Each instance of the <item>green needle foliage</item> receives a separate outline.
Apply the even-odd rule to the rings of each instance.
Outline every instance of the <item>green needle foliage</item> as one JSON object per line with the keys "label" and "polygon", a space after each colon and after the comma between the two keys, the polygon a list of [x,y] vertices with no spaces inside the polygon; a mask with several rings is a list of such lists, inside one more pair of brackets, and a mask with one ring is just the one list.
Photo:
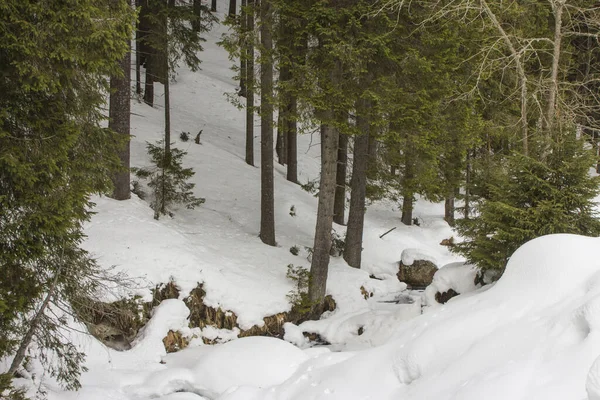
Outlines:
{"label": "green needle foliage", "polygon": [[160,140],[157,144],[147,143],[147,147],[153,166],[145,168],[133,169],[137,177],[144,179],[148,179],[148,186],[152,191],[153,198],[150,205],[154,212],[154,218],[159,219],[160,215],[166,215],[173,216],[172,207],[175,204],[183,204],[187,209],[192,209],[204,203],[206,199],[195,197],[192,190],[196,185],[187,181],[196,173],[190,168],[183,168],[182,164],[183,158],[187,153],[177,148],[171,148],[168,157],[165,153],[164,146],[164,141]]}
{"label": "green needle foliage", "polygon": [[510,156],[493,182],[489,183],[489,198],[482,200],[478,208],[479,215],[473,219],[462,219],[457,222],[457,231],[467,240],[456,245],[453,250],[467,257],[469,261],[478,265],[481,269],[503,271],[507,261],[513,252],[524,243],[542,235],[558,233],[569,233],[593,236],[600,236],[600,222],[597,218],[594,199],[600,192],[600,178],[589,174],[590,169],[596,160],[594,153],[586,149],[584,141],[575,139],[575,134],[570,134],[552,142],[549,146],[542,146],[528,156],[517,153]]}
{"label": "green needle foliage", "polygon": [[[122,142],[118,135],[100,126],[108,86],[107,77],[119,74],[118,62],[128,50],[127,42],[131,36],[134,13],[127,1],[89,0],[63,2],[23,0],[5,0],[0,3],[0,327],[0,359],[35,344],[50,372],[67,388],[77,388],[82,356],[73,346],[66,343],[60,331],[64,320],[57,315],[96,290],[100,284],[101,271],[85,252],[77,248],[83,239],[82,223],[90,217],[90,193],[111,191],[111,174],[120,166],[117,154]],[[15,367],[20,368],[22,357],[16,357]]]}

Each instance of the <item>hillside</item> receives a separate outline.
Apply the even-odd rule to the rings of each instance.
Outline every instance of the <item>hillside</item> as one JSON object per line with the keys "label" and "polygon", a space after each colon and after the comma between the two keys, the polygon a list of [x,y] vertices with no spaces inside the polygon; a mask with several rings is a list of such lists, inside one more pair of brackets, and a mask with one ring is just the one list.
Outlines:
{"label": "hillside", "polygon": [[[173,218],[154,219],[147,202],[134,195],[131,200],[119,202],[105,197],[95,197],[94,216],[84,229],[88,237],[84,245],[104,267],[113,267],[133,280],[129,287],[105,293],[101,300],[108,301],[139,295],[145,301],[152,301],[152,288],[173,281],[180,294],[164,301],[154,309],[152,317],[126,351],[117,351],[82,333],[87,328],[77,325],[69,339],[81,345],[88,356],[80,392],[64,392],[51,382],[44,383],[50,399],[176,400],[365,399],[474,399],[523,399],[568,400],[600,399],[600,366],[593,367],[586,392],[587,374],[599,353],[598,319],[600,292],[597,253],[600,240],[564,234],[546,237],[525,244],[512,259],[500,282],[458,297],[446,304],[427,307],[423,295],[410,291],[396,277],[402,250],[416,249],[434,259],[441,266],[462,260],[439,243],[455,234],[443,219],[444,205],[418,200],[415,211],[421,226],[402,226],[397,203],[382,201],[369,205],[365,221],[363,269],[350,269],[340,257],[331,259],[327,290],[338,306],[320,320],[285,326],[285,341],[271,338],[236,338],[240,331],[264,325],[264,318],[290,311],[289,293],[294,290],[294,282],[286,277],[289,264],[310,267],[305,248],[312,246],[318,200],[302,188],[285,180],[284,169],[275,164],[275,209],[277,247],[268,247],[259,240],[260,170],[244,163],[244,112],[228,102],[224,94],[236,91],[227,53],[216,44],[227,28],[217,24],[207,37],[201,71],[193,73],[181,67],[171,87],[172,131],[177,147],[188,152],[184,165],[194,168],[195,193],[207,201],[195,210],[178,209]],[[146,142],[155,142],[163,136],[162,85],[156,84],[156,104],[153,109],[135,99],[132,104],[132,167],[148,166]],[[206,306],[236,315],[235,329],[188,328],[189,310],[183,300],[201,283]],[[319,177],[319,135],[299,136],[299,179],[303,183]],[[190,341],[187,349],[167,355],[162,341],[169,331],[178,331]],[[180,131],[195,133],[202,129],[201,144],[179,140]],[[329,344],[312,347],[302,332],[313,332]],[[292,245],[301,249],[297,257],[289,252]],[[213,346],[205,345],[205,341],[230,342]],[[343,237],[345,227],[335,226],[335,231]],[[383,233],[396,226],[395,230],[380,239]],[[256,136],[255,149],[261,148]]]}

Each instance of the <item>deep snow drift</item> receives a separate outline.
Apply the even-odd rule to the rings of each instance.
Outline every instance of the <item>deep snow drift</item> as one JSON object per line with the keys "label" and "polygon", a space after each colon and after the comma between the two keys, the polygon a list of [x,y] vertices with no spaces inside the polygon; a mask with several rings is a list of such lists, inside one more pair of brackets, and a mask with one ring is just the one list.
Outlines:
{"label": "deep snow drift", "polygon": [[[384,345],[354,354],[320,355],[303,364],[285,384],[269,389],[239,389],[222,398],[229,400],[308,399],[487,399],[586,399],[586,375],[600,351],[600,262],[597,257],[600,239],[569,235],[553,235],[536,239],[522,246],[512,257],[503,276],[496,285],[475,295],[451,300],[447,305],[434,308],[420,316],[396,326],[390,340]],[[590,376],[588,386],[597,398],[600,378],[597,365]]]}

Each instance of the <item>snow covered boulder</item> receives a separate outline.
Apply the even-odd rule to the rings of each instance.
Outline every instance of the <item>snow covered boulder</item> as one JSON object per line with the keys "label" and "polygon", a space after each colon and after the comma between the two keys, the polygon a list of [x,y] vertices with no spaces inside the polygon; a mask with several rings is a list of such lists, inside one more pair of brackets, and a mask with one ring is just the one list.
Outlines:
{"label": "snow covered boulder", "polygon": [[402,253],[397,276],[400,281],[405,283],[413,288],[425,288],[432,283],[434,275],[438,270],[436,260],[432,257],[423,253],[421,250],[415,249],[405,249]]}
{"label": "snow covered boulder", "polygon": [[438,270],[435,274],[431,283],[425,290],[425,305],[444,304],[452,298],[458,295],[471,292],[481,286],[475,284],[475,279],[477,275],[477,268],[473,265],[468,264],[461,262],[457,262],[446,265]]}

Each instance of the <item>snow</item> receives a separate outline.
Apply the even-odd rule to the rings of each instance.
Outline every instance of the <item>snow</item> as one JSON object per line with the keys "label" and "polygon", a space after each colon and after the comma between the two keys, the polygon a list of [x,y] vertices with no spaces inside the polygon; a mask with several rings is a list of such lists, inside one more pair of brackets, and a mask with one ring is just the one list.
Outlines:
{"label": "snow", "polygon": [[440,305],[434,298],[437,293],[444,293],[451,289],[462,295],[475,291],[478,287],[475,283],[475,278],[477,274],[477,270],[476,266],[462,262],[447,264],[441,268],[436,272],[430,285],[425,289],[424,298],[425,305],[432,306]]}
{"label": "snow", "polygon": [[429,261],[436,265],[437,265],[437,260],[433,257],[429,255],[424,251],[420,249],[409,248],[402,251],[401,256],[401,261],[404,265],[409,266],[413,265],[416,260],[420,260]]}
{"label": "snow", "polygon": [[[395,398],[412,399],[586,399],[586,376],[600,351],[600,337],[591,327],[596,325],[600,315],[586,310],[594,310],[600,297],[599,262],[595,261],[596,250],[600,244],[600,239],[569,235],[552,235],[531,241],[519,249],[511,259],[504,275],[497,284],[488,290],[466,297],[460,297],[434,311],[418,316],[395,327],[393,337],[383,345],[362,351],[315,371],[300,379],[306,371],[300,370],[283,385],[256,393],[254,399],[391,399]],[[588,390],[594,391],[596,375],[592,374],[588,381]],[[233,392],[227,399],[233,400],[246,398],[236,397]]]}
{"label": "snow", "polygon": [[[93,338],[78,332],[86,328],[76,324],[68,336],[88,354],[80,392],[64,392],[48,381],[43,384],[50,400],[143,400],[152,399],[175,400],[315,400],[319,399],[494,400],[518,399],[571,400],[600,400],[600,261],[596,261],[600,239],[568,235],[545,236],[525,244],[511,258],[506,271],[498,283],[481,288],[474,286],[474,269],[438,243],[456,235],[443,219],[444,206],[418,199],[414,212],[421,226],[402,226],[397,204],[385,200],[370,205],[366,213],[362,269],[349,268],[340,257],[331,260],[327,290],[338,306],[321,320],[285,325],[285,341],[269,338],[238,338],[240,329],[187,328],[188,309],[182,300],[200,283],[206,292],[205,304],[234,312],[241,330],[263,324],[264,317],[291,310],[286,296],[295,286],[286,276],[288,264],[310,267],[304,251],[294,257],[288,248],[312,246],[318,199],[286,180],[283,167],[275,165],[276,247],[266,246],[258,239],[260,170],[244,164],[244,112],[227,103],[223,94],[236,90],[227,54],[215,44],[227,29],[218,25],[208,36],[202,55],[203,69],[195,74],[183,67],[171,87],[173,137],[203,129],[202,144],[177,142],[176,146],[188,152],[184,162],[195,170],[196,195],[206,198],[206,203],[194,210],[179,209],[173,217],[155,221],[147,203],[137,197],[121,202],[95,196],[95,214],[85,228],[88,237],[84,246],[105,266],[127,274],[135,285],[102,294],[102,300],[139,295],[149,301],[152,287],[173,280],[180,290],[180,298],[161,302],[129,351],[110,350]],[[156,108],[132,101],[132,166],[148,165],[145,142],[159,140],[163,131],[162,86],[155,84]],[[423,257],[442,265],[424,294],[409,291],[396,277],[399,253],[406,266]],[[319,139],[305,135],[298,138],[300,182],[319,177]],[[188,349],[167,355],[162,341],[169,330],[178,330],[191,340]],[[451,287],[461,294],[444,305],[433,305],[432,296]],[[330,345],[312,347],[303,332],[316,333]],[[227,344],[203,345],[202,337]],[[346,227],[335,225],[336,230],[343,238]],[[225,0],[219,0],[219,11],[227,9]],[[386,237],[379,236],[396,226]],[[289,215],[293,205],[297,215]]]}

